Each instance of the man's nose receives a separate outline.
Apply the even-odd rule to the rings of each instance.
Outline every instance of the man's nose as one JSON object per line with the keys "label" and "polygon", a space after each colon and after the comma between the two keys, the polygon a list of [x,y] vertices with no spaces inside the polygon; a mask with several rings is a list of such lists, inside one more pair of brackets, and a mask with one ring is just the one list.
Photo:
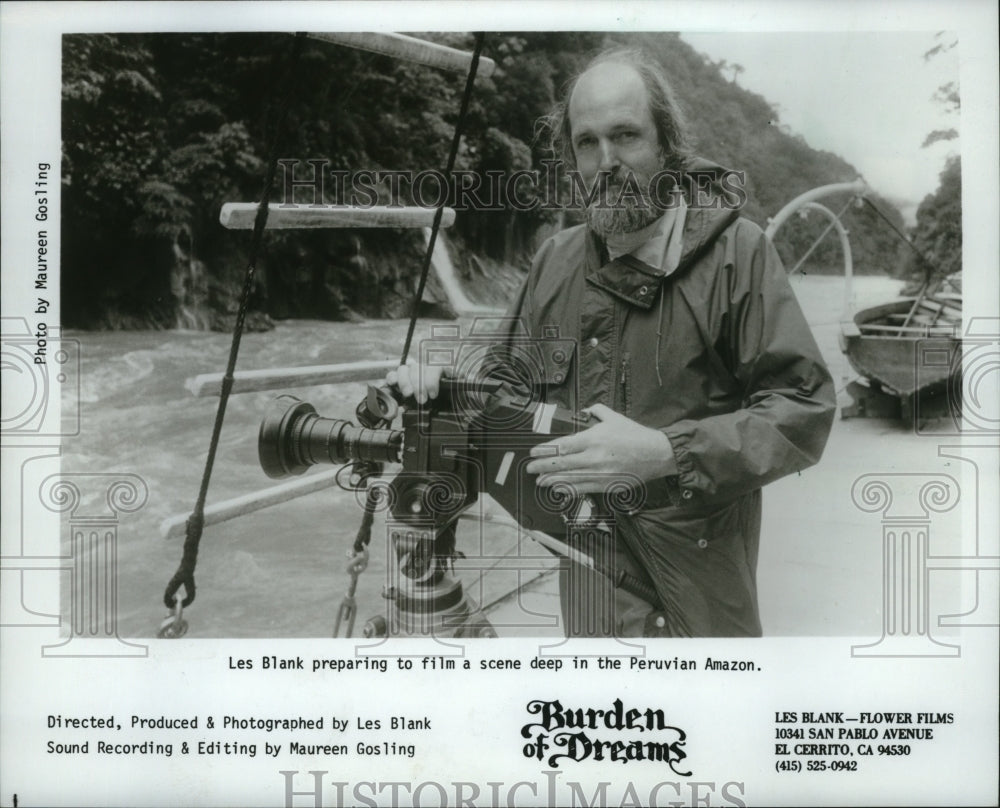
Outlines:
{"label": "man's nose", "polygon": [[620,167],[620,160],[613,142],[609,139],[602,139],[599,144],[600,152],[600,157],[599,170],[613,172]]}

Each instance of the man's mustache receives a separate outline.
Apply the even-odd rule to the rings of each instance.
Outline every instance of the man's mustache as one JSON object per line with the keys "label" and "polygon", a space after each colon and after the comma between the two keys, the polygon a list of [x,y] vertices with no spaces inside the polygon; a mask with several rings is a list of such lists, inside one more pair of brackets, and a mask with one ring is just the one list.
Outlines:
{"label": "man's mustache", "polygon": [[646,191],[651,178],[645,175],[630,170],[621,172],[601,172],[596,175],[591,186],[603,184],[608,190],[620,190],[628,186],[641,191]]}
{"label": "man's mustache", "polygon": [[629,198],[636,195],[645,200],[651,199],[650,193],[641,176],[631,171],[618,173],[604,172],[597,175],[591,188],[603,188],[603,193],[597,198],[616,200],[620,199],[625,191],[629,191]]}
{"label": "man's mustache", "polygon": [[625,173],[621,172],[599,172],[594,179],[597,184],[603,184],[608,188],[623,188],[629,176],[635,177],[634,173],[630,172]]}

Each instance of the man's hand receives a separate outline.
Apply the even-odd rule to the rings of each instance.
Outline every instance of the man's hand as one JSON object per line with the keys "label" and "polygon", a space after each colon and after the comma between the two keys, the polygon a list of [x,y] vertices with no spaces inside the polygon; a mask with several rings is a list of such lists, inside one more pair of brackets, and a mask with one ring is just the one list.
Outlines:
{"label": "man's hand", "polygon": [[390,386],[397,386],[403,397],[414,396],[419,404],[424,404],[427,400],[436,398],[440,390],[440,381],[443,376],[450,376],[449,369],[441,366],[425,366],[410,361],[387,374],[386,381]]}
{"label": "man's hand", "polygon": [[567,483],[580,493],[599,493],[606,489],[610,475],[621,474],[636,476],[645,481],[678,473],[670,440],[660,431],[646,427],[612,410],[605,405],[599,404],[587,409],[600,422],[577,434],[561,437],[535,447],[531,451],[532,460],[525,469],[528,473],[539,474],[537,485],[550,486],[557,483]]}

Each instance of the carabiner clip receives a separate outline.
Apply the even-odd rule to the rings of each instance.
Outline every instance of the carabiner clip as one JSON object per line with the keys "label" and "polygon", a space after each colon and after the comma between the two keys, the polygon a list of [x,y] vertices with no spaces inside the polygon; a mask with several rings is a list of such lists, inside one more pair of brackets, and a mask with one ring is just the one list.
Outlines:
{"label": "carabiner clip", "polygon": [[188,627],[188,623],[183,617],[183,602],[184,596],[180,593],[185,591],[183,585],[175,596],[175,602],[174,611],[163,620],[156,636],[161,639],[177,639],[182,637],[187,633]]}

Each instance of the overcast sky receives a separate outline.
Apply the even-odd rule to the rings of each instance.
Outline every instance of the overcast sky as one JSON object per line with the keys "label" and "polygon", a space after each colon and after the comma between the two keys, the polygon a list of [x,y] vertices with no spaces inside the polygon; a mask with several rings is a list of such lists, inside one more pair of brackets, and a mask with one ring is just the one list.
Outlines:
{"label": "overcast sky", "polygon": [[713,59],[743,65],[737,83],[763,96],[777,108],[782,123],[801,136],[814,148],[835,152],[856,167],[874,189],[897,204],[910,224],[919,202],[936,188],[947,154],[960,152],[958,139],[921,148],[925,136],[934,129],[958,128],[958,114],[946,115],[942,106],[931,98],[938,87],[950,81],[958,82],[958,53],[961,46],[926,60],[923,54],[940,42],[953,42],[955,37],[930,33],[774,33],[683,33],[683,39]]}

